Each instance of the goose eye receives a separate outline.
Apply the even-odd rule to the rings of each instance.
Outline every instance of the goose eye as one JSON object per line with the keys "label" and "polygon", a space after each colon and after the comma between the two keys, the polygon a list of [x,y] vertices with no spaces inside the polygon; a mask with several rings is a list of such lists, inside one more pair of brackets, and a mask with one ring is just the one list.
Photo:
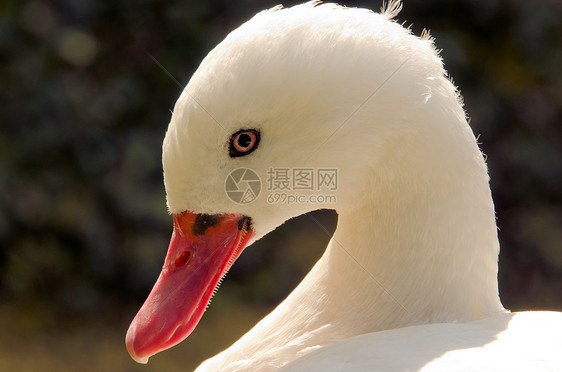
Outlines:
{"label": "goose eye", "polygon": [[245,129],[235,132],[231,137],[230,142],[229,153],[230,157],[239,157],[250,154],[252,152],[256,149],[260,141],[260,131],[253,129]]}

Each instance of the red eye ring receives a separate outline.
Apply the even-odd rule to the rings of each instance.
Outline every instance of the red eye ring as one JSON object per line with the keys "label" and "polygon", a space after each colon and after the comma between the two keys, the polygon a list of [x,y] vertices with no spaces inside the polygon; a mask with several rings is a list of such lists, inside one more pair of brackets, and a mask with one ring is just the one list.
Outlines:
{"label": "red eye ring", "polygon": [[240,152],[246,152],[248,151],[255,145],[256,141],[256,134],[252,132],[244,132],[237,134],[233,141],[233,145],[236,150]]}
{"label": "red eye ring", "polygon": [[238,157],[246,155],[254,151],[257,147],[260,141],[260,131],[253,129],[243,129],[236,132],[231,136],[230,143],[229,153],[230,157]]}

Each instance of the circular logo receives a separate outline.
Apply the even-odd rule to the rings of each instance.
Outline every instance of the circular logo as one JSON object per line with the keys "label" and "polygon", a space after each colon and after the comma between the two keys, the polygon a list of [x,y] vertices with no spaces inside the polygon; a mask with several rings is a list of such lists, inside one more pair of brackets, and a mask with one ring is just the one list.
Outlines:
{"label": "circular logo", "polygon": [[239,204],[248,204],[255,200],[258,196],[261,190],[261,180],[256,172],[249,168],[238,168],[229,173],[225,181],[225,192],[231,200]]}

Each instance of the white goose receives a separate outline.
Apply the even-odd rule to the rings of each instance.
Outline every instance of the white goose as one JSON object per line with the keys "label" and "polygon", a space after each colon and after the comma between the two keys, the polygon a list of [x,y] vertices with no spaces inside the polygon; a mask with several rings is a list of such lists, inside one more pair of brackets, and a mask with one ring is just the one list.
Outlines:
{"label": "white goose", "polygon": [[[200,319],[217,284],[244,248],[292,217],[321,208],[335,209],[339,216],[337,229],[323,256],[290,296],[231,347],[203,363],[197,371],[265,371],[282,367],[286,371],[409,370],[562,370],[562,314],[553,312],[509,313],[499,301],[497,282],[498,237],[486,166],[465,116],[456,88],[449,80],[429,35],[415,36],[392,20],[402,5],[393,1],[381,14],[314,2],[286,9],[276,8],[262,12],[233,32],[206,57],[177,102],[163,146],[163,160],[168,207],[174,218],[174,231],[162,273],[127,333],[127,348],[134,359],[145,364],[150,356],[187,338]],[[264,181],[258,199],[248,203],[234,203],[225,191],[225,179],[236,168],[251,168],[265,181],[269,169],[283,168],[338,169],[337,190],[322,191],[338,198],[325,203],[307,197],[321,191],[298,190],[307,203],[269,203]]]}

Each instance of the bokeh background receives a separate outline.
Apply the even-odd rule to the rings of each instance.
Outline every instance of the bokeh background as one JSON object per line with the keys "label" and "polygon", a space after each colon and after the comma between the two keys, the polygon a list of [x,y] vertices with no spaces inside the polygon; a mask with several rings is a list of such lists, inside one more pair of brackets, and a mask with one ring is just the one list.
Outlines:
{"label": "bokeh background", "polygon": [[[320,255],[329,237],[306,217],[297,218],[247,250],[233,268],[193,336],[179,346],[154,357],[146,367],[131,361],[124,346],[125,331],[158,275],[171,233],[171,220],[166,211],[161,164],[161,144],[174,102],[182,91],[154,61],[152,56],[184,85],[203,58],[228,32],[260,10],[276,5],[277,1],[234,0],[192,1],[46,1],[5,1],[0,3],[0,371],[162,371],[191,370],[201,361],[228,346],[289,293]],[[449,71],[462,92],[472,126],[488,159],[500,231],[501,251],[499,281],[503,304],[509,309],[562,309],[562,3],[557,0],[462,0],[450,1],[406,0],[398,19],[419,35],[424,28],[430,29]],[[336,220],[335,212],[314,213],[317,218],[333,232]],[[345,4],[379,10],[382,1],[341,1]]]}

